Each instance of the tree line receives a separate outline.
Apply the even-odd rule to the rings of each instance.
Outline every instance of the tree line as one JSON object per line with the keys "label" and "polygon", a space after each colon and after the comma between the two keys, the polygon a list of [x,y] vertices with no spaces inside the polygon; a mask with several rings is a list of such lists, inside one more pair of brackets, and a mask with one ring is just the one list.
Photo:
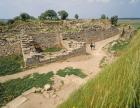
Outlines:
{"label": "tree line", "polygon": [[[41,13],[41,15],[37,17],[39,18],[36,18],[32,16],[31,16],[27,13],[22,13],[18,16],[15,17],[15,18],[8,20],[8,22],[6,23],[11,24],[13,23],[17,20],[23,20],[21,21],[34,20],[38,19],[41,20],[66,20],[67,19],[69,15],[67,11],[63,10],[57,12],[53,10],[46,10],[45,12]],[[76,18],[74,19],[79,19],[79,15],[77,14],[76,13],[74,17]]]}
{"label": "tree line", "polygon": [[[113,16],[110,18],[111,24],[117,26],[118,20],[118,16],[116,15],[117,16]],[[101,17],[101,19],[109,19],[109,17],[104,14],[102,14]]]}
{"label": "tree line", "polygon": [[[53,10],[46,10],[45,12],[41,13],[41,15],[36,18],[32,16],[27,13],[22,13],[18,16],[15,17],[15,18],[8,20],[7,24],[13,24],[15,21],[20,20],[24,21],[31,20],[37,20],[35,19],[44,20],[66,20],[67,19],[69,15],[67,11],[63,10],[57,12]],[[108,17],[104,14],[102,14],[100,19],[106,19],[110,20],[113,26],[114,24],[116,27],[118,20],[118,16],[113,16],[109,19],[109,17]],[[75,19],[79,19],[79,15],[77,14],[74,15]]]}

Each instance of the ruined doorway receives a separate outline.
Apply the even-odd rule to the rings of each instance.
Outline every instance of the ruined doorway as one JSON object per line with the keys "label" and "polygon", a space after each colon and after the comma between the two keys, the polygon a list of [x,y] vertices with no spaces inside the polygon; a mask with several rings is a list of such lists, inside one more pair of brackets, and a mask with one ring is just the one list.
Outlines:
{"label": "ruined doorway", "polygon": [[33,46],[36,52],[39,53],[43,52],[42,48],[40,46],[37,42],[33,41],[31,43],[30,41],[30,46]]}

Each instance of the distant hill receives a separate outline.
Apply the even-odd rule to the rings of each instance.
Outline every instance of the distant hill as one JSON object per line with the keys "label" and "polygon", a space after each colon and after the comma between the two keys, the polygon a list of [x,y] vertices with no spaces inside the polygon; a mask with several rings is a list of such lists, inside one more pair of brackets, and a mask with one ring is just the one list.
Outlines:
{"label": "distant hill", "polygon": [[140,20],[140,18],[119,18],[119,20]]}
{"label": "distant hill", "polygon": [[6,22],[10,19],[0,19],[0,22]]}

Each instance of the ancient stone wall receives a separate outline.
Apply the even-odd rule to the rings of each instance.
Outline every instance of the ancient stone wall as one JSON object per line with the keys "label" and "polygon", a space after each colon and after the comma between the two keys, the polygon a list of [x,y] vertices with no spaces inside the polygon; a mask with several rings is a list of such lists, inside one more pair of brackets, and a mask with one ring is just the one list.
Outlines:
{"label": "ancient stone wall", "polygon": [[86,44],[84,43],[85,44],[81,47],[77,49],[70,51],[68,51],[64,52],[57,56],[48,58],[49,59],[42,60],[37,56],[33,56],[32,58],[28,58],[26,62],[26,66],[30,67],[44,64],[52,63],[53,62],[65,60],[71,57],[73,57],[81,55],[86,54]]}
{"label": "ancient stone wall", "polygon": [[[54,21],[52,26],[52,22],[33,22],[35,23],[29,22],[17,22],[17,25],[16,23],[10,27],[3,27],[1,32],[0,33],[0,56],[5,56],[15,54],[22,54],[22,51],[21,46],[23,46],[27,47],[29,53],[30,53],[30,49],[27,44],[27,41],[31,41],[32,40],[36,43],[44,50],[47,48],[59,46],[57,47],[60,47],[63,40],[75,40],[79,42],[84,42],[89,43],[92,41],[99,41],[110,37],[117,34],[119,32],[118,31],[115,27],[111,27],[111,23],[110,25],[109,21],[91,20],[71,20],[73,21],[56,22],[56,24]],[[28,39],[23,38],[24,40],[22,41],[25,41],[23,45],[21,45],[20,34],[21,36],[21,30],[24,29],[25,31],[25,35],[32,38],[33,39],[27,38]],[[65,32],[65,30],[70,30],[70,32]],[[48,30],[52,30],[51,32]]]}
{"label": "ancient stone wall", "polygon": [[40,46],[44,51],[46,48],[55,47],[53,46],[58,46],[59,48],[60,44],[59,34],[55,33],[44,33],[46,32],[42,33],[30,34],[27,35],[32,36],[33,40],[40,45]]}
{"label": "ancient stone wall", "polygon": [[94,42],[102,40],[118,34],[119,32],[119,31],[116,27],[112,27],[107,29],[105,29],[107,30],[103,29],[98,28],[100,29],[91,28],[93,29],[83,30],[79,32],[72,32],[64,33],[62,34],[63,40],[67,40],[72,39],[78,41],[87,42],[85,43],[90,43],[91,41],[95,41]]}
{"label": "ancient stone wall", "polygon": [[[61,46],[60,37],[61,35],[64,41],[65,40],[75,40],[79,42],[83,42],[90,43],[92,41],[96,42],[110,37],[114,35],[118,34],[118,29],[112,27],[106,30],[100,29],[99,28],[97,29],[93,28],[82,30],[78,32],[74,32],[60,33],[49,33],[45,32],[35,33],[27,33],[28,36],[32,36],[33,40],[40,45],[40,46],[44,51],[47,48],[58,46],[59,47]],[[21,34],[12,33],[2,34],[1,32],[0,45],[0,56],[5,56],[15,54],[21,54],[21,50],[19,37],[17,37]]]}
{"label": "ancient stone wall", "polygon": [[134,29],[125,29],[123,34],[120,36],[126,39],[128,39],[132,38],[132,35],[133,37],[136,32]]}
{"label": "ancient stone wall", "polygon": [[0,58],[2,56],[6,56],[14,54],[19,55],[23,54],[21,52],[21,50],[20,41],[17,36],[12,36],[17,34],[8,33],[10,34],[1,34],[0,37]]}

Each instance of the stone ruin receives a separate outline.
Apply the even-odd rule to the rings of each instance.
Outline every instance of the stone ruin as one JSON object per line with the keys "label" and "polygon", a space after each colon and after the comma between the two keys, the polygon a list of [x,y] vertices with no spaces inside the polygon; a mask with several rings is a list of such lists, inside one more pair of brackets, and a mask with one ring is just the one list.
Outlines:
{"label": "stone ruin", "polygon": [[[30,67],[36,65],[54,62],[59,60],[63,60],[72,57],[83,54],[86,54],[86,44],[87,44],[105,39],[118,34],[119,30],[115,27],[111,26],[110,22],[106,20],[70,20],[72,21],[68,21],[48,22],[33,22],[21,23],[17,22],[17,24],[13,25],[13,27],[5,29],[1,29],[0,36],[0,56],[6,56],[14,54],[21,55],[23,55],[25,66]],[[62,48],[62,50],[52,53],[45,53],[44,50],[48,48],[52,48],[53,47],[58,47]]]}

